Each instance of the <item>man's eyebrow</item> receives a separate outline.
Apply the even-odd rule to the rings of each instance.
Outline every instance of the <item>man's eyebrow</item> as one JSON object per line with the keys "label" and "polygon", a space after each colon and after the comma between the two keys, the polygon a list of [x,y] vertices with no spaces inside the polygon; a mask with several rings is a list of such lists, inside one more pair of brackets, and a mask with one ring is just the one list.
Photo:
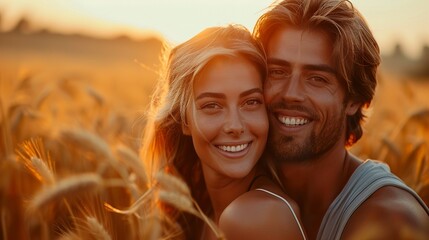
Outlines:
{"label": "man's eyebrow", "polygon": [[309,70],[316,71],[320,71],[330,73],[336,75],[337,73],[337,71],[332,67],[326,64],[318,64],[316,65],[306,65],[305,64],[304,69]]}
{"label": "man's eyebrow", "polygon": [[267,60],[268,64],[273,64],[285,66],[290,66],[291,64],[287,61],[282,59],[274,58],[268,58]]}
{"label": "man's eyebrow", "polygon": [[[332,66],[325,64],[308,64],[303,66],[305,70],[320,71],[330,73],[336,75],[337,73],[337,72]],[[285,60],[276,58],[268,58],[268,64],[273,64],[281,66],[287,66],[285,67],[291,66],[291,63]]]}

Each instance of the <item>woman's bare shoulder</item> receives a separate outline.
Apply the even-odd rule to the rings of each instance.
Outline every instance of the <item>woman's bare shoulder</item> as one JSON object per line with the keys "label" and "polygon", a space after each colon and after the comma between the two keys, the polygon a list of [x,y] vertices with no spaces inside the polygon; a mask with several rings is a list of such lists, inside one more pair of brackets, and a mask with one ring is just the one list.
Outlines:
{"label": "woman's bare shoulder", "polygon": [[[264,191],[258,190],[252,190],[243,194],[232,202],[224,211],[220,216],[219,225],[222,230],[228,239],[263,239],[267,238],[272,239],[300,239],[302,235],[293,212],[291,211],[290,206],[280,198],[274,195],[286,195],[284,193],[280,193],[278,189],[268,187],[268,191],[275,194],[273,195]],[[299,212],[294,214],[298,216]]]}

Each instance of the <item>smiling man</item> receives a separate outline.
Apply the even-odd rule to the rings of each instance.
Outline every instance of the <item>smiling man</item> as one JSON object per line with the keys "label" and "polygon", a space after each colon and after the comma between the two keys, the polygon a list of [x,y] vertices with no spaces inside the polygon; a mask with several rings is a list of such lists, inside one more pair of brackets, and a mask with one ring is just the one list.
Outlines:
{"label": "smiling man", "polygon": [[416,193],[390,172],[386,165],[379,162],[370,160],[364,161],[350,154],[346,148],[360,139],[362,132],[363,111],[371,103],[376,87],[376,71],[380,62],[379,48],[365,20],[350,2],[338,0],[285,0],[276,5],[259,19],[255,28],[255,35],[263,44],[267,52],[269,72],[265,87],[265,99],[269,111],[270,133],[267,154],[279,167],[280,178],[285,190],[298,204],[301,210],[302,220],[309,239],[429,239],[429,210]]}

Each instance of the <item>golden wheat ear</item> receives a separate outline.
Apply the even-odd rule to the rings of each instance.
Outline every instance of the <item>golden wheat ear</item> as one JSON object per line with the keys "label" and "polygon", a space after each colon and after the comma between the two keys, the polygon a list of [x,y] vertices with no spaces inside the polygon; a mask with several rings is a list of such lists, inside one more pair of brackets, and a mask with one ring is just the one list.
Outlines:
{"label": "golden wheat ear", "polygon": [[43,183],[50,185],[55,184],[55,166],[54,161],[52,161],[49,154],[46,150],[44,146],[43,142],[41,138],[36,138],[25,141],[20,145],[16,151],[18,156],[18,159],[22,161],[26,167],[32,174],[35,177]]}
{"label": "golden wheat ear", "polygon": [[118,145],[116,148],[116,152],[120,159],[122,159],[125,164],[130,167],[135,174],[139,177],[143,184],[147,185],[147,177],[145,172],[145,168],[137,153],[128,147],[124,145]]}
{"label": "golden wheat ear", "polygon": [[86,218],[86,223],[88,227],[88,230],[92,236],[96,239],[103,240],[110,240],[112,239],[110,235],[105,228],[98,220],[97,218],[88,216]]}
{"label": "golden wheat ear", "polygon": [[160,172],[155,176],[159,186],[158,196],[159,200],[172,206],[176,208],[181,211],[190,213],[204,221],[214,233],[218,239],[225,239],[223,234],[218,227],[202,210],[199,206],[197,202],[193,198],[191,192],[186,183],[181,179],[173,175],[164,173],[165,172]]}
{"label": "golden wheat ear", "polygon": [[143,204],[147,203],[152,197],[153,191],[155,189],[149,189],[132,204],[129,208],[122,210],[118,209],[107,203],[104,203],[105,208],[109,211],[121,214],[127,214],[125,215],[132,214],[137,214],[137,212]]}
{"label": "golden wheat ear", "polygon": [[84,193],[93,193],[97,192],[103,188],[103,182],[102,178],[98,175],[93,173],[86,173],[72,176],[58,181],[54,185],[43,188],[39,192],[35,194],[34,198],[29,202],[28,208],[29,214],[36,212],[42,211],[48,206],[64,199],[76,199]]}
{"label": "golden wheat ear", "polygon": [[169,174],[162,172],[158,172],[156,176],[156,181],[160,184],[160,188],[161,188],[167,191],[176,192],[187,196],[191,196],[191,192],[189,188],[185,182],[179,178],[170,174]]}

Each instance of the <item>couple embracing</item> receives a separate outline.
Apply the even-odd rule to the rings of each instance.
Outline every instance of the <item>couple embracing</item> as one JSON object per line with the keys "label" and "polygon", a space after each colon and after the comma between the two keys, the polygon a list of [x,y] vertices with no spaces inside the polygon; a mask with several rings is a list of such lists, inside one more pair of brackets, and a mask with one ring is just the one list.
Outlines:
{"label": "couple embracing", "polygon": [[[228,239],[429,239],[429,210],[417,194],[389,171],[388,165],[372,160],[361,160],[346,149],[361,138],[365,110],[371,102],[376,88],[376,72],[380,62],[379,47],[363,17],[348,0],[285,0],[277,3],[258,19],[252,35],[247,29],[238,25],[208,28],[169,52],[164,76],[152,102],[153,114],[149,116],[141,152],[142,158],[151,162],[151,171],[167,171],[183,179],[189,185],[193,197],[204,212],[217,224]],[[181,227],[180,239],[215,239],[214,235],[204,223],[189,215],[174,211],[168,213]]]}

